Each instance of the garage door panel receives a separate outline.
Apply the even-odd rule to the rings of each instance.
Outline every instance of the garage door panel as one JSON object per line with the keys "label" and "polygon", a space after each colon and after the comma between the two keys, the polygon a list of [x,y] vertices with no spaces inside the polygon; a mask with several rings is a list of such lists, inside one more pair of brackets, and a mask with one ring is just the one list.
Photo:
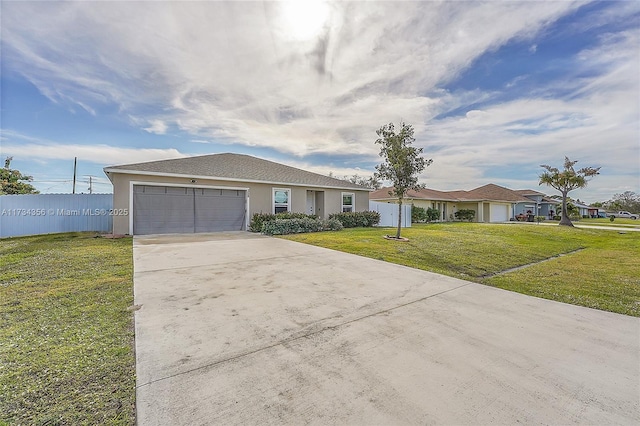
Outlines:
{"label": "garage door panel", "polygon": [[245,203],[246,195],[245,191],[239,190],[211,189],[197,189],[195,196],[195,232],[205,232],[228,231],[242,230],[244,228],[245,216]]}
{"label": "garage door panel", "polygon": [[170,233],[194,233],[194,213],[193,192],[189,193],[189,188],[182,188],[135,185],[134,190],[134,227],[133,232],[138,235]]}
{"label": "garage door panel", "polygon": [[245,217],[246,191],[242,190],[177,187],[134,185],[133,190],[133,203],[134,234],[140,235],[149,234],[209,232],[240,230],[244,229]]}

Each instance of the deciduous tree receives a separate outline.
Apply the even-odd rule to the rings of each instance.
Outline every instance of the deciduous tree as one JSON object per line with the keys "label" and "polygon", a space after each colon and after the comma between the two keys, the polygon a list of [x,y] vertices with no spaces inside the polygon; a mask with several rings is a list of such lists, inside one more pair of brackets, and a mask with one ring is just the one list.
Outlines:
{"label": "deciduous tree", "polygon": [[362,177],[357,174],[352,175],[354,176],[344,176],[343,179],[355,184],[363,186],[374,189],[378,190],[382,186],[381,182],[377,179],[375,175],[368,177]]}
{"label": "deciduous tree", "polygon": [[40,193],[31,184],[27,183],[33,181],[33,177],[21,174],[18,170],[14,170],[10,168],[12,157],[6,157],[4,167],[0,169],[0,195],[9,194],[35,194]]}
{"label": "deciduous tree", "polygon": [[640,213],[640,196],[634,192],[630,191],[626,191],[622,193],[616,194],[611,200],[607,202],[607,207],[613,210],[625,210],[634,213]]}
{"label": "deciduous tree", "polygon": [[589,180],[593,177],[599,174],[600,167],[587,167],[577,170],[573,167],[578,161],[572,161],[565,157],[564,166],[563,170],[547,165],[540,165],[545,170],[539,177],[539,185],[544,184],[550,186],[559,191],[562,195],[562,213],[560,225],[573,227],[573,225],[568,215],[567,204],[567,194],[573,190],[586,187]]}
{"label": "deciduous tree", "polygon": [[375,178],[392,182],[393,186],[390,195],[398,198],[398,207],[399,211],[396,238],[401,239],[402,207],[404,197],[409,190],[418,190],[425,187],[418,182],[418,175],[432,163],[432,159],[421,158],[422,148],[411,146],[415,142],[413,126],[401,122],[400,131],[396,133],[393,122],[381,127],[377,132],[378,138],[375,142],[381,146],[379,155],[384,159],[383,163],[376,166]]}

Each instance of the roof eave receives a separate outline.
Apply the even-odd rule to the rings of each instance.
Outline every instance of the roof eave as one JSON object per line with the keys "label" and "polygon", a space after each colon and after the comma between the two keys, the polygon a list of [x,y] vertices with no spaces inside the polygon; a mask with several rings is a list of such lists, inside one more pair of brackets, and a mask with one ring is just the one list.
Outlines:
{"label": "roof eave", "polygon": [[309,187],[329,189],[351,190],[373,192],[375,189],[362,187],[349,187],[311,184],[273,181],[258,180],[212,176],[185,174],[156,172],[133,170],[108,167],[103,169],[111,181],[110,173],[115,173],[141,175],[164,177],[171,177],[195,179],[205,179],[232,182],[257,183],[263,184],[280,185],[303,187]]}

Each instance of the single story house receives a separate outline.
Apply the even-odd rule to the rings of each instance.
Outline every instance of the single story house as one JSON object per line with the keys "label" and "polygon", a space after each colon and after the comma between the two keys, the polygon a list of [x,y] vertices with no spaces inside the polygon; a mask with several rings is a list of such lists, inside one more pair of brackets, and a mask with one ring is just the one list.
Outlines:
{"label": "single story house", "polygon": [[559,215],[561,208],[561,201],[549,198],[544,194],[538,191],[527,189],[523,190],[514,190],[519,194],[530,200],[529,202],[519,202],[514,205],[514,216],[525,215],[529,212],[535,216],[544,216],[550,218],[556,215]]}
{"label": "single story house", "polygon": [[574,206],[578,209],[580,217],[585,217],[598,218],[599,208],[587,205],[583,203],[582,203],[579,199],[574,202],[573,201]]}
{"label": "single story house", "polygon": [[[412,205],[426,209],[430,208],[437,209],[440,215],[439,221],[448,221],[448,214],[453,214],[456,210],[456,204],[458,200],[455,195],[453,195],[449,192],[440,191],[427,188],[423,188],[418,191],[412,190],[408,191],[404,199],[403,203]],[[397,197],[391,196],[390,191],[394,188],[390,187],[384,187],[369,194],[369,199],[372,201],[392,203],[397,203]]]}
{"label": "single story house", "polygon": [[298,212],[312,214],[325,219],[332,213],[368,210],[370,189],[350,182],[322,175],[247,155],[224,153],[106,167],[104,171],[113,185],[113,233],[137,235],[144,234],[186,233],[246,230],[254,213]]}
{"label": "single story house", "polygon": [[479,222],[505,222],[515,217],[513,206],[528,199],[510,189],[494,184],[488,184],[459,195],[462,202],[458,205],[458,209],[472,209],[476,211],[476,220]]}
{"label": "single story house", "polygon": [[[467,209],[475,211],[475,222],[506,222],[514,217],[514,206],[520,203],[530,203],[531,200],[510,189],[493,184],[488,184],[469,191],[439,191],[431,189],[422,189],[418,191],[409,191],[404,201],[422,208],[433,208],[440,211],[440,221],[454,220],[456,211]],[[370,199],[376,201],[397,202],[397,198],[388,194],[392,188],[384,188],[370,193]]]}

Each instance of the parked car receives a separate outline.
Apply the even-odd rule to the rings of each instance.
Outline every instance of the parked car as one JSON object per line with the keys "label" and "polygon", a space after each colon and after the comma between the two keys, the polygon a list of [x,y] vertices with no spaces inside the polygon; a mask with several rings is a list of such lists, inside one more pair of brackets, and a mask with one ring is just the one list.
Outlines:
{"label": "parked car", "polygon": [[601,211],[599,211],[597,217],[600,218],[607,218],[608,216],[609,215],[605,212]]}
{"label": "parked car", "polygon": [[633,214],[627,211],[618,211],[613,213],[609,213],[608,216],[614,218],[627,218],[635,220],[639,217],[638,216],[637,214]]}

